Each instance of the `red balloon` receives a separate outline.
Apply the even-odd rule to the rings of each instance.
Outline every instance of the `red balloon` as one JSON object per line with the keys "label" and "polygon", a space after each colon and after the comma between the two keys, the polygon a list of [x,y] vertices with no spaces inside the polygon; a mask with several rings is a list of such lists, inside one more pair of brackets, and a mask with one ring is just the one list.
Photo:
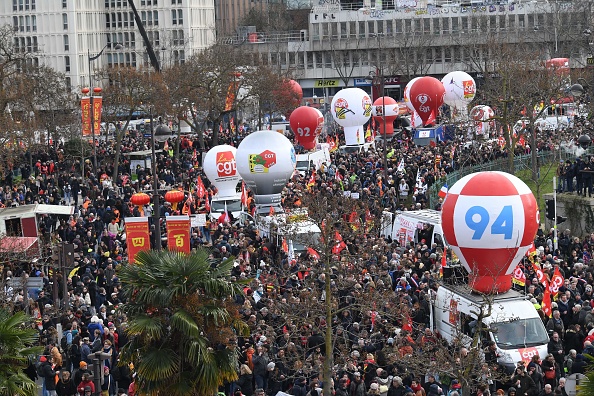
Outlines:
{"label": "red balloon", "polygon": [[418,79],[413,85],[410,90],[410,99],[414,108],[425,125],[431,124],[437,117],[439,109],[442,105],[445,92],[445,89],[441,81],[433,77],[427,76]]}
{"label": "red balloon", "polygon": [[291,128],[295,134],[296,139],[298,143],[308,150],[315,148],[317,136],[321,131],[324,119],[316,109],[308,106],[301,106],[294,110],[291,115],[289,121]]}
{"label": "red balloon", "polygon": [[380,136],[391,137],[394,133],[394,128],[393,123],[399,115],[399,105],[393,98],[386,96],[375,99],[373,105],[372,112],[374,121],[380,125]]}

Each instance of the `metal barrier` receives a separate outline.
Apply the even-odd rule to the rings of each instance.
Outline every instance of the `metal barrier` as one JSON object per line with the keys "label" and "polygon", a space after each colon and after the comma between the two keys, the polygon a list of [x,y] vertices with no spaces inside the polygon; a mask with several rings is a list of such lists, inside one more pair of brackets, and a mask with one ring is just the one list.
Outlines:
{"label": "metal barrier", "polygon": [[[450,187],[457,181],[467,175],[478,172],[487,171],[507,171],[509,158],[505,157],[486,163],[462,168],[450,173],[444,178],[439,179],[429,188],[427,192],[430,208],[434,208],[439,199],[438,194],[441,189],[444,185]],[[562,150],[554,150],[550,151],[542,151],[538,153],[537,162],[541,166],[562,160],[571,159],[575,159],[575,155]],[[531,169],[531,163],[532,159],[530,154],[514,156],[514,171],[517,172],[522,170]]]}

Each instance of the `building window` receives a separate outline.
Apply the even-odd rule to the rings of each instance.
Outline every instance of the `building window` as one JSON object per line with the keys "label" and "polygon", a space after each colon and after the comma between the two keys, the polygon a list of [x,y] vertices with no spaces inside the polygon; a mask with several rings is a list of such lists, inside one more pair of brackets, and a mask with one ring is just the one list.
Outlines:
{"label": "building window", "polygon": [[146,13],[145,11],[141,11],[141,21],[143,25],[146,25]]}
{"label": "building window", "polygon": [[108,28],[109,30],[110,26],[110,14],[108,13],[106,13],[106,28]]}
{"label": "building window", "polygon": [[129,13],[130,27],[134,27],[135,22],[134,15],[132,12]]}
{"label": "building window", "polygon": [[148,11],[147,13],[148,21],[147,19],[147,24],[148,26],[152,26],[153,24],[153,15],[152,11]]}
{"label": "building window", "polygon": [[63,38],[64,47],[64,51],[67,52],[69,51],[69,37],[68,35],[64,35]]}
{"label": "building window", "polygon": [[120,28],[122,27],[122,14],[123,13],[119,12],[117,14],[117,21],[118,19],[117,23],[119,29]]}
{"label": "building window", "polygon": [[363,21],[359,21],[358,24],[358,30],[359,38],[364,38],[365,36],[365,22]]}
{"label": "building window", "polygon": [[27,10],[27,12],[30,8],[30,0],[25,0],[25,10]]}
{"label": "building window", "polygon": [[31,10],[35,10],[36,9],[36,5],[35,4],[36,0],[31,0]]}
{"label": "building window", "polygon": [[18,9],[18,4],[17,0],[13,0],[13,11],[17,11]]}
{"label": "building window", "polygon": [[32,39],[31,37],[26,37],[27,47],[27,52],[33,52]]}
{"label": "building window", "polygon": [[172,24],[175,25],[183,25],[183,10],[179,9],[177,10],[173,9],[175,10],[172,10]]}
{"label": "building window", "polygon": [[19,29],[19,27],[18,16],[13,16],[13,31],[17,32]]}
{"label": "building window", "polygon": [[67,8],[67,0],[62,0],[62,8],[65,9]]}
{"label": "building window", "polygon": [[437,18],[433,20],[433,33],[437,35],[439,35],[442,33],[441,20],[442,19]]}
{"label": "building window", "polygon": [[19,0],[19,11],[23,11],[24,9],[24,0]]}
{"label": "building window", "polygon": [[70,58],[69,56],[65,56],[65,70],[66,72],[70,72]]}
{"label": "building window", "polygon": [[347,22],[341,22],[340,25],[340,37],[343,39],[347,39],[348,37],[347,26]]}
{"label": "building window", "polygon": [[124,27],[128,27],[129,26],[128,13],[123,13],[123,25]]}
{"label": "building window", "polygon": [[63,29],[66,30],[68,29],[68,17],[66,13],[64,13],[62,14],[63,24]]}
{"label": "building window", "polygon": [[160,25],[158,23],[158,11],[153,11],[153,21],[155,26],[156,26]]}
{"label": "building window", "polygon": [[19,16],[19,30],[20,32],[24,32],[24,18],[23,16]]}
{"label": "building window", "polygon": [[65,79],[65,83],[68,90],[71,90],[72,86],[71,79],[70,77],[66,77]]}
{"label": "building window", "polygon": [[39,52],[38,42],[38,38],[35,36],[33,36],[33,51],[35,52]]}

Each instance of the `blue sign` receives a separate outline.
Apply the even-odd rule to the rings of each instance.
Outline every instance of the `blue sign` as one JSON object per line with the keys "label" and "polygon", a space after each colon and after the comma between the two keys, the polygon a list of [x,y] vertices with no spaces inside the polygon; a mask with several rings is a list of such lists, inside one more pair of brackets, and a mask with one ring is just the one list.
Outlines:
{"label": "blue sign", "polygon": [[364,78],[355,78],[354,81],[354,85],[355,87],[366,86],[371,86],[372,84],[371,82]]}

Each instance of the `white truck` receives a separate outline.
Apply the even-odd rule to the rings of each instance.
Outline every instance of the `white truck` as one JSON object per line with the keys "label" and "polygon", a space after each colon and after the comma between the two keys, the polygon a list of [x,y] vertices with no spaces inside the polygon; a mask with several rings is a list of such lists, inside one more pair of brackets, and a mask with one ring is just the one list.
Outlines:
{"label": "white truck", "polygon": [[[481,343],[477,346],[484,347],[490,341],[494,341],[497,349],[498,363],[511,373],[519,361],[525,361],[527,366],[533,356],[537,354],[543,359],[547,354],[548,334],[533,304],[528,300],[524,294],[511,290],[505,293],[487,296],[472,292],[468,286],[464,284],[455,285],[442,283],[432,298],[432,307],[430,321],[432,328],[448,342],[462,340],[463,345],[470,346],[476,331],[482,330],[479,336]],[[478,322],[478,315],[482,316],[482,326]]]}
{"label": "white truck", "polygon": [[296,169],[300,174],[304,176],[313,168],[320,169],[321,165],[325,162],[328,167],[331,163],[331,159],[329,151],[327,147],[321,146],[317,150],[297,155],[296,158]]}
{"label": "white truck", "polygon": [[321,237],[321,230],[317,224],[308,216],[307,209],[301,209],[286,213],[276,214],[272,216],[259,216],[256,223],[260,236],[269,238],[280,247],[284,238],[295,256],[297,256],[306,251],[310,247],[314,248],[319,244]]}
{"label": "white truck", "polygon": [[404,211],[395,213],[391,236],[392,240],[400,242],[400,246],[405,246],[407,242],[420,243],[425,240],[424,244],[430,247],[434,242],[440,247],[448,246],[444,237],[441,222],[441,212],[429,209],[415,211]]}
{"label": "white truck", "polygon": [[215,195],[211,198],[210,207],[210,211],[209,215],[212,221],[217,221],[221,215],[225,212],[225,208],[233,218],[237,220],[239,219],[243,209],[241,201],[241,193],[237,193],[232,196],[221,196]]}

